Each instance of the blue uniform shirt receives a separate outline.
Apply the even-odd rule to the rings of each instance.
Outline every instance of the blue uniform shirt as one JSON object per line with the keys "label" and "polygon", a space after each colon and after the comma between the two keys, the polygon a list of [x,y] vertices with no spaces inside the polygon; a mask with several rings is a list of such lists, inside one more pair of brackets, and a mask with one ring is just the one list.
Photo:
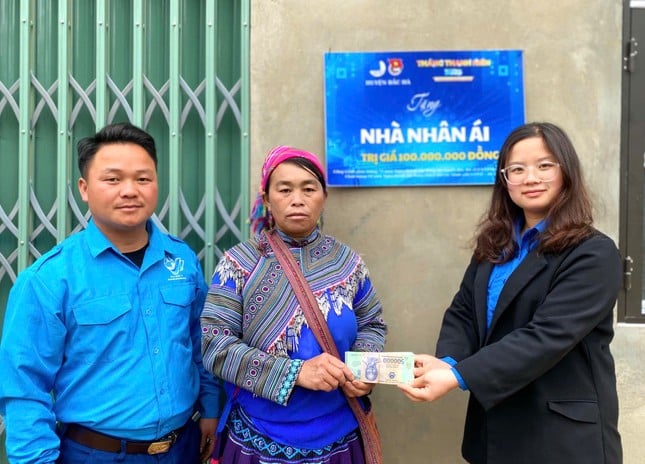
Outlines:
{"label": "blue uniform shirt", "polygon": [[53,462],[58,454],[59,440],[55,432],[55,422],[77,423],[106,434],[127,439],[148,440],[160,437],[185,424],[197,406],[203,417],[219,417],[223,397],[220,384],[202,366],[200,317],[207,289],[201,267],[193,251],[183,241],[162,232],[148,220],[149,243],[140,269],[115,248],[91,220],[86,230],[72,235],[20,273],[10,293],[0,347],[2,378],[0,385],[0,414],[4,415],[7,428],[7,452],[11,462]]}

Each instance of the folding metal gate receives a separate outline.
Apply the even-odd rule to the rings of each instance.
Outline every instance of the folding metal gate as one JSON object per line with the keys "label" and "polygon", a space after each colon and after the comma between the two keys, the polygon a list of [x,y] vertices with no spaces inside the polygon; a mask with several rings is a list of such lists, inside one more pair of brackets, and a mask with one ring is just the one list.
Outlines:
{"label": "folding metal gate", "polygon": [[0,307],[3,311],[6,295],[18,272],[62,239],[84,227],[89,215],[76,190],[75,143],[108,123],[127,120],[148,130],[156,139],[159,155],[160,199],[156,219],[162,227],[186,240],[202,258],[205,272],[209,274],[222,250],[245,237],[248,212],[248,0],[35,0],[0,0],[0,239]]}
{"label": "folding metal gate", "polygon": [[[186,240],[198,254],[208,277],[222,251],[247,236],[248,198],[248,75],[249,0],[0,0],[0,215],[0,324],[3,319],[8,292],[18,273],[55,244],[86,226],[89,212],[77,193],[76,142],[108,123],[126,120],[144,128],[156,138],[159,160],[159,206],[154,219],[164,229]],[[7,460],[0,450],[0,463]]]}

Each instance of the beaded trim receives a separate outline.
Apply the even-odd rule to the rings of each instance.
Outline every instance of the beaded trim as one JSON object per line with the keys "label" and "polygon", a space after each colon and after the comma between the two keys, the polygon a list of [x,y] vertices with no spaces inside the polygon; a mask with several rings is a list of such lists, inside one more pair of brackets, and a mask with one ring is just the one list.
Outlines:
{"label": "beaded trim", "polygon": [[277,399],[277,402],[282,405],[286,405],[288,399],[296,381],[299,372],[304,361],[300,359],[295,359],[291,361],[289,371],[284,380],[283,385],[280,389]]}

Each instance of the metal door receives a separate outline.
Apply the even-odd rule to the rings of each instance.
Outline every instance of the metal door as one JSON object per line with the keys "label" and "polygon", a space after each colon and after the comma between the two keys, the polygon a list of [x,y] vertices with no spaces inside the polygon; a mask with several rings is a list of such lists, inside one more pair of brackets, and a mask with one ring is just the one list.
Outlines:
{"label": "metal door", "polygon": [[163,228],[187,241],[198,254],[208,275],[224,249],[246,237],[248,210],[248,40],[249,0],[0,0],[0,225],[0,322],[3,317],[7,294],[18,273],[55,244],[85,226],[88,216],[86,205],[79,198],[76,187],[75,142],[108,123],[127,120],[148,130],[155,138],[159,154],[160,197],[155,219]]}
{"label": "metal door", "polygon": [[645,204],[643,200],[645,196],[645,58],[643,54],[645,42],[645,0],[631,0],[624,3],[624,44],[622,112],[621,149],[621,195],[620,236],[621,250],[625,259],[625,291],[620,294],[618,306],[618,319],[622,322],[645,322]]}

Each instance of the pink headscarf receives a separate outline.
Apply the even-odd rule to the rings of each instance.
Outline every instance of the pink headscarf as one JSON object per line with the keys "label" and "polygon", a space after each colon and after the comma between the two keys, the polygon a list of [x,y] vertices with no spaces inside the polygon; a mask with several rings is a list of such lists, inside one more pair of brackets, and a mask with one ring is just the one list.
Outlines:
{"label": "pink headscarf", "polygon": [[269,227],[269,215],[265,208],[263,200],[263,195],[266,191],[271,173],[280,164],[289,159],[296,158],[304,158],[313,163],[320,172],[324,175],[324,170],[317,156],[312,153],[299,149],[287,146],[277,146],[270,150],[266,156],[262,168],[261,179],[258,193],[254,202],[250,215],[250,221],[253,234],[256,234]]}

